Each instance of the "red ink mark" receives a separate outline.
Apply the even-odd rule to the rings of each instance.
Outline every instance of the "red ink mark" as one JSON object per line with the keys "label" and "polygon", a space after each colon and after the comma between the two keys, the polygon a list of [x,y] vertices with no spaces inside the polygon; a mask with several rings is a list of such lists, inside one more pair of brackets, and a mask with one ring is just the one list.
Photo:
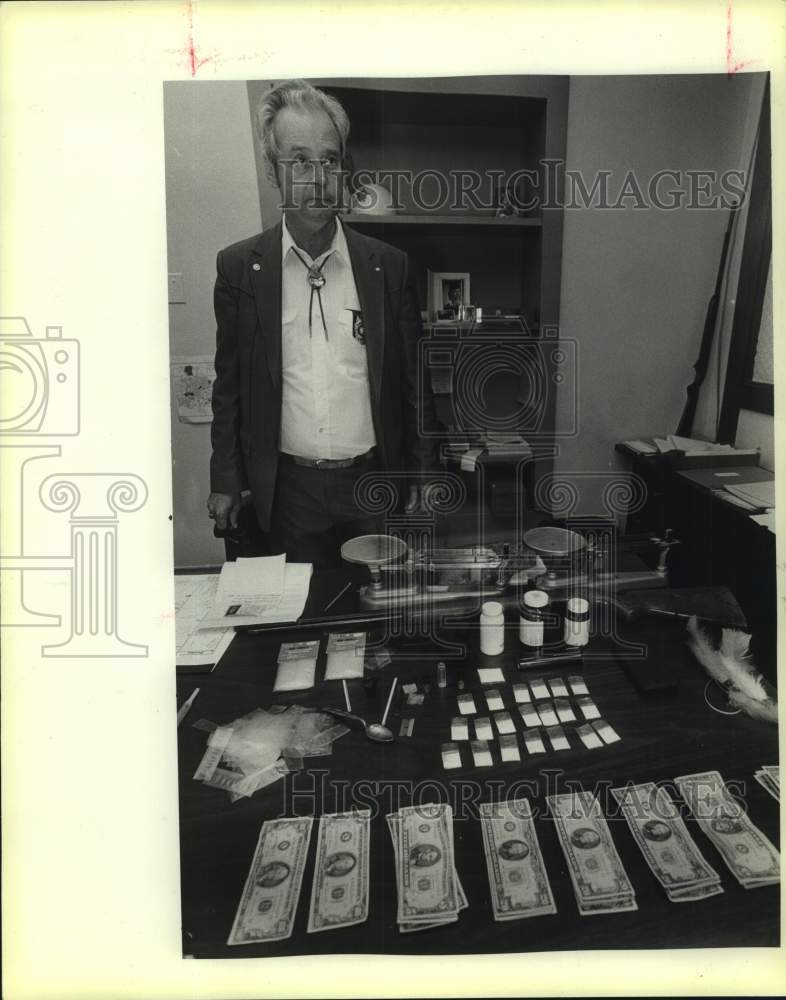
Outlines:
{"label": "red ink mark", "polygon": [[196,47],[194,35],[194,0],[187,0],[188,34],[187,42],[185,49],[191,72],[193,78],[199,68],[212,60],[212,57],[198,58],[196,54]]}
{"label": "red ink mark", "polygon": [[729,0],[727,7],[726,53],[727,72],[727,76],[730,77],[750,64],[754,60],[739,61],[735,62],[733,55],[733,38],[732,15],[732,0]]}

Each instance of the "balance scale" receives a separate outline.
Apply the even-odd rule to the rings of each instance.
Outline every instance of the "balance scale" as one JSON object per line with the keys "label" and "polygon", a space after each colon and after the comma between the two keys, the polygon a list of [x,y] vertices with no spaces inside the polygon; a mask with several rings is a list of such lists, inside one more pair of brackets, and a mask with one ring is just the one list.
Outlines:
{"label": "balance scale", "polygon": [[556,597],[570,594],[599,592],[605,595],[632,589],[667,587],[666,555],[674,540],[652,539],[662,545],[658,569],[629,572],[609,572],[602,568],[604,553],[576,532],[556,527],[538,527],[525,532],[516,552],[507,543],[461,547],[412,550],[401,538],[383,534],[358,536],[343,543],[341,557],[348,563],[368,566],[370,583],[360,588],[359,595],[362,606],[375,609],[483,599],[499,599],[506,593],[532,584]]}

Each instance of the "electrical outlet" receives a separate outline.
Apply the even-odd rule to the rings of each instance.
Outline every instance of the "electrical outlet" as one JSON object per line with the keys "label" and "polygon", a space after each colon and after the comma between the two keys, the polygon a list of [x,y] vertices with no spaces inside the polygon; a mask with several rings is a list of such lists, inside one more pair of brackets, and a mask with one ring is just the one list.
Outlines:
{"label": "electrical outlet", "polygon": [[184,291],[183,276],[181,273],[170,273],[168,276],[168,292],[169,296],[168,300],[170,304],[185,304],[186,300]]}

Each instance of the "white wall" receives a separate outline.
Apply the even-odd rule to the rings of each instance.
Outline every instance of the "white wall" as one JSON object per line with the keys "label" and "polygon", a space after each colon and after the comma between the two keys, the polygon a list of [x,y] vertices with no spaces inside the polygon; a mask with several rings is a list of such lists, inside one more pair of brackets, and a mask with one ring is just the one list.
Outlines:
{"label": "white wall", "polygon": [[[615,441],[676,431],[700,345],[707,303],[713,291],[728,213],[722,210],[638,210],[631,207],[615,211],[573,209],[565,212],[562,271],[561,334],[579,341],[580,434],[563,443],[555,467],[558,471],[602,471],[623,465],[614,452]],[[599,170],[611,170],[619,183],[630,168],[645,182],[658,170],[747,169],[752,137],[748,126],[753,85],[760,86],[760,78],[715,76],[691,77],[571,77],[567,145],[567,168],[581,171],[588,180]],[[592,513],[593,497],[583,512]]]}
{"label": "white wall", "polygon": [[[212,300],[216,252],[224,246],[260,231],[261,219],[247,88],[245,82],[175,82],[164,85],[168,271],[182,274],[186,303],[170,305],[170,350],[172,355],[213,355],[215,348],[215,326]],[[172,414],[174,548],[176,567],[221,564],[224,553],[223,543],[214,540],[205,505],[209,490],[210,424],[182,424]]]}

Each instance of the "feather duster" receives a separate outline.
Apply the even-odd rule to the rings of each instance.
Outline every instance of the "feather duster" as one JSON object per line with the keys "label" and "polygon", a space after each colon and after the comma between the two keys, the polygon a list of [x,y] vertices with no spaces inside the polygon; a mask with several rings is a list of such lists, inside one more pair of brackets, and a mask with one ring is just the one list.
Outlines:
{"label": "feather duster", "polygon": [[752,717],[773,723],[777,723],[777,702],[767,691],[764,680],[755,667],[750,656],[750,635],[739,630],[723,628],[719,649],[714,648],[707,633],[699,626],[695,615],[687,622],[688,643],[693,653],[709,674],[727,694],[730,703]]}

